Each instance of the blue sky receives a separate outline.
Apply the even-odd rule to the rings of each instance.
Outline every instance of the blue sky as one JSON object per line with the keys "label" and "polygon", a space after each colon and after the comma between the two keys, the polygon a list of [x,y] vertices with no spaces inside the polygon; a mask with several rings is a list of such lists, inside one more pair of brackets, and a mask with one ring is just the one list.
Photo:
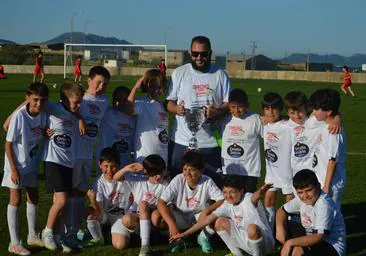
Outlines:
{"label": "blue sky", "polygon": [[0,31],[0,38],[23,43],[38,42],[48,40],[64,32],[69,32],[72,15],[74,18],[74,31],[92,33],[104,36],[112,36],[138,44],[164,44],[165,37],[170,49],[188,49],[192,37],[199,34],[208,36],[211,40],[214,51],[221,53],[228,51],[235,52],[245,51],[250,53],[250,41],[257,41],[257,52],[274,57],[283,57],[285,53],[290,54],[294,52],[309,52],[323,54],[337,53],[349,56],[355,53],[366,53],[366,1],[362,0],[259,0],[255,1],[233,0],[222,1],[216,0],[184,0],[178,1],[170,0],[134,0],[130,1],[116,0],[64,0],[60,1],[52,0],[1,0]]}

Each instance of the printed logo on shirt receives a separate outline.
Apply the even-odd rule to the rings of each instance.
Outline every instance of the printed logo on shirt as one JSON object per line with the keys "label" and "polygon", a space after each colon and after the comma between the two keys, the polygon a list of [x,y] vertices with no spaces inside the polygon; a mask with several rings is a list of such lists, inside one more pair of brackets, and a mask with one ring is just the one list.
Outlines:
{"label": "printed logo on shirt", "polygon": [[38,151],[39,145],[37,145],[31,149],[29,154],[30,158],[32,158],[36,155]]}
{"label": "printed logo on shirt", "polygon": [[276,134],[276,133],[271,132],[267,132],[266,135],[266,139],[270,142],[277,142],[279,139]]}
{"label": "printed logo on shirt", "polygon": [[68,148],[70,147],[72,142],[71,138],[67,135],[65,134],[61,134],[63,135],[58,135],[54,136],[53,141],[54,139],[54,142],[58,147],[63,148]]}
{"label": "printed logo on shirt", "polygon": [[158,136],[161,143],[166,144],[168,143],[169,139],[169,137],[167,132],[164,128],[164,130],[160,132]]}
{"label": "printed logo on shirt", "polygon": [[97,105],[89,103],[87,105],[89,114],[94,115],[99,115],[101,112],[100,108]]}
{"label": "printed logo on shirt", "polygon": [[312,233],[312,223],[311,216],[310,216],[305,212],[304,212],[301,217],[301,222],[303,226],[306,230],[306,233]]}
{"label": "printed logo on shirt", "polygon": [[122,140],[115,142],[112,146],[112,148],[116,150],[120,154],[126,153],[128,151],[129,147],[128,143],[122,139]]}
{"label": "printed logo on shirt", "polygon": [[265,152],[265,156],[266,160],[273,163],[277,161],[278,159],[278,158],[274,151],[271,150],[273,149],[266,149]]}
{"label": "printed logo on shirt", "polygon": [[243,130],[241,126],[235,125],[230,125],[228,126],[229,130],[231,136],[239,136],[244,135],[245,131]]}
{"label": "printed logo on shirt", "polygon": [[188,209],[189,208],[194,208],[199,201],[198,200],[194,198],[194,196],[192,197],[187,197],[186,200]]}
{"label": "printed logo on shirt", "polygon": [[296,137],[297,136],[298,136],[303,132],[304,128],[303,126],[296,126],[294,129]]}
{"label": "printed logo on shirt", "polygon": [[239,215],[236,215],[234,212],[234,219],[237,225],[240,226],[241,221],[243,220],[243,217]]}
{"label": "printed logo on shirt", "polygon": [[295,144],[294,149],[294,155],[299,158],[305,157],[309,152],[309,147],[305,144],[299,142]]}
{"label": "printed logo on shirt", "polygon": [[237,158],[241,157],[244,153],[244,149],[240,146],[235,143],[234,144],[228,147],[227,150],[228,155],[232,157],[233,158]]}
{"label": "printed logo on shirt", "polygon": [[86,130],[87,137],[88,136],[93,138],[97,136],[98,132],[98,126],[93,122],[86,125],[87,126],[86,128],[87,132]]}
{"label": "printed logo on shirt", "polygon": [[41,127],[39,126],[31,128],[31,132],[34,138],[35,137],[39,137],[41,135],[42,131]]}
{"label": "printed logo on shirt", "polygon": [[158,112],[159,118],[161,123],[162,122],[167,122],[168,120],[168,113],[164,112]]}
{"label": "printed logo on shirt", "polygon": [[197,85],[193,85],[193,90],[194,88],[197,97],[205,96],[208,95],[209,90],[210,92],[209,84],[195,84]]}
{"label": "printed logo on shirt", "polygon": [[144,192],[143,200],[149,202],[150,202],[156,198],[156,196],[152,193],[148,192]]}
{"label": "printed logo on shirt", "polygon": [[114,204],[115,204],[122,201],[122,198],[124,193],[122,193],[118,191],[114,191],[110,193],[108,197],[109,200]]}
{"label": "printed logo on shirt", "polygon": [[313,168],[317,166],[318,162],[318,158],[317,158],[316,154],[314,154],[313,159],[312,166]]}

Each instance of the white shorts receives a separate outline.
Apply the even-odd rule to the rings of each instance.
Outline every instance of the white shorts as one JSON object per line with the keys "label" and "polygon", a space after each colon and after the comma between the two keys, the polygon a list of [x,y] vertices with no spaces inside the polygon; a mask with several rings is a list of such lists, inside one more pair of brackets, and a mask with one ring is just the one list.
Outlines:
{"label": "white shorts", "polygon": [[172,211],[176,221],[177,227],[182,230],[186,229],[190,227],[197,222],[197,220],[200,214],[200,212],[195,214],[196,213],[186,213],[181,211],[177,209],[173,209],[173,211]]}
{"label": "white shorts", "polygon": [[281,184],[277,181],[271,177],[272,176],[266,174],[265,181],[266,184],[271,183],[273,184],[273,188],[269,189],[268,191],[276,192],[277,191],[282,190],[282,194],[284,195],[293,194],[292,181],[281,182]]}
{"label": "white shorts", "polygon": [[89,178],[91,174],[92,168],[92,160],[90,159],[77,159],[75,162],[73,169],[73,175],[72,177],[73,187],[85,192],[88,190],[89,186]]}
{"label": "white shorts", "polygon": [[130,230],[127,229],[122,223],[122,219],[123,215],[115,215],[105,212],[103,212],[103,219],[101,222],[102,224],[106,224],[111,225],[111,233],[115,233],[122,234],[122,235],[130,237]]}
{"label": "white shorts", "polygon": [[27,187],[36,188],[38,187],[38,173],[35,171],[31,172],[29,172],[25,174],[20,173],[20,182],[18,185],[14,184],[11,180],[11,172],[4,172],[2,183],[1,185],[4,187],[7,187],[13,189],[22,189]]}
{"label": "white shorts", "polygon": [[[230,233],[231,239],[233,243],[236,247],[240,248],[250,255],[253,255],[253,250],[252,250],[246,230],[239,229],[235,222],[233,220],[229,219],[231,230],[230,228]],[[264,243],[263,244],[264,248],[263,248],[266,253],[270,253],[272,251],[274,243],[273,239],[272,239],[266,235],[266,233],[261,230],[262,235]]]}

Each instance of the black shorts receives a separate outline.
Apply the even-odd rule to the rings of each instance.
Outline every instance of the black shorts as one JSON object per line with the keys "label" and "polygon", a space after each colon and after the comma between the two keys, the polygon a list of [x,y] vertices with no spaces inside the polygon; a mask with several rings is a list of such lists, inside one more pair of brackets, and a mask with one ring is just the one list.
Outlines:
{"label": "black shorts", "polygon": [[72,173],[73,169],[68,167],[62,166],[62,165],[51,162],[44,162],[45,178],[46,191],[50,193],[59,192],[71,192],[72,190]]}

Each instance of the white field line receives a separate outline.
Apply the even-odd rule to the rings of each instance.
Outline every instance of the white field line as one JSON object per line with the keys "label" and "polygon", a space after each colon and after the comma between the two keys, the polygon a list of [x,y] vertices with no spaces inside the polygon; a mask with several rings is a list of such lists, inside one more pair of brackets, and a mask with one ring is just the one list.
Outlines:
{"label": "white field line", "polygon": [[348,152],[345,154],[349,155],[360,156],[366,156],[366,153],[358,152]]}

